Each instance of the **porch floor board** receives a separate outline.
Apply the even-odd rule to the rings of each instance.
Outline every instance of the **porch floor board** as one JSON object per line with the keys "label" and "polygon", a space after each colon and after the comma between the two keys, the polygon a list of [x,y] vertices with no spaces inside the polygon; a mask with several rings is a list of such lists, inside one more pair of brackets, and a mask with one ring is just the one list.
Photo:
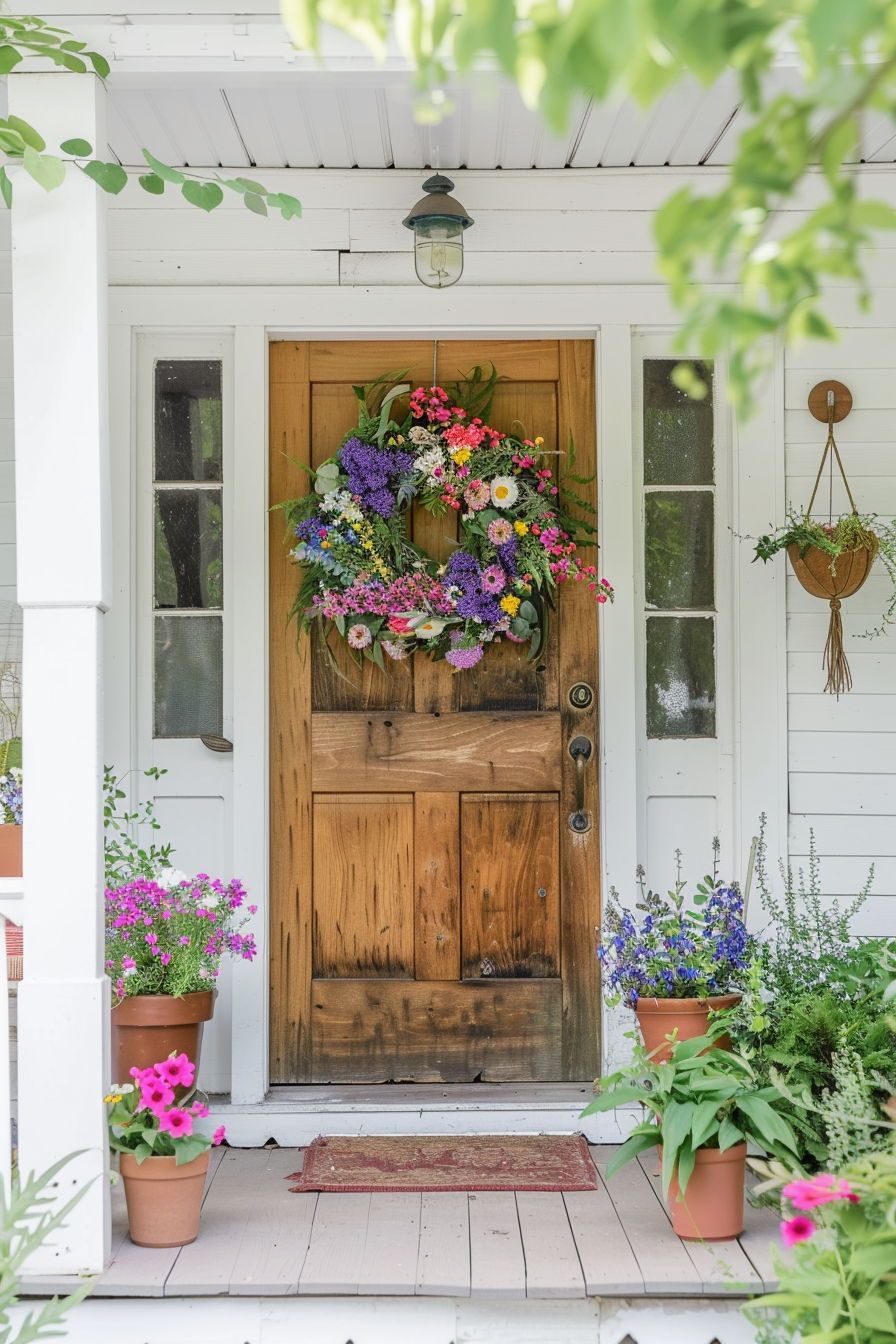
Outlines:
{"label": "porch floor board", "polygon": [[[680,1242],[673,1233],[650,1162],[630,1164],[597,1190],[565,1193],[489,1192],[409,1194],[291,1194],[285,1177],[302,1165],[301,1149],[217,1149],[209,1172],[200,1237],[192,1245],[162,1252],[135,1247],[128,1238],[122,1186],[113,1189],[113,1255],[110,1267],[94,1282],[93,1297],[295,1296],[441,1296],[453,1298],[712,1297],[747,1297],[774,1286],[770,1247],[776,1236],[776,1220],[770,1211],[749,1210],[745,1235],[737,1242],[717,1246]],[[77,1278],[26,1278],[22,1292],[33,1297],[72,1290]],[[591,1151],[600,1174],[613,1149],[595,1146]]]}

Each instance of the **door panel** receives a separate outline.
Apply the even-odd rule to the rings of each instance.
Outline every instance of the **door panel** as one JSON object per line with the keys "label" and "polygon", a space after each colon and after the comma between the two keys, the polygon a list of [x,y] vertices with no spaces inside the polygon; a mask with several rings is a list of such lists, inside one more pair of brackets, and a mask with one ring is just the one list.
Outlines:
{"label": "door panel", "polygon": [[[368,661],[359,670],[340,641],[297,640],[283,622],[298,583],[295,568],[285,556],[281,519],[275,513],[271,533],[271,1053],[273,1082],[549,1080],[590,1078],[598,1071],[599,999],[593,928],[599,922],[598,831],[574,834],[568,820],[575,807],[575,765],[566,748],[581,733],[596,744],[583,781],[586,811],[597,818],[597,703],[583,710],[570,706],[567,692],[576,681],[597,685],[597,615],[585,585],[567,585],[541,656],[532,663],[509,642],[490,650],[477,668],[458,674],[419,655],[381,671]],[[282,342],[271,346],[271,503],[305,493],[308,480],[298,463],[317,464],[335,451],[357,416],[351,386],[390,370],[427,385],[433,378],[433,344],[428,342]],[[435,378],[444,385],[479,364],[494,363],[501,375],[490,420],[499,427],[543,439],[551,452],[576,444],[576,477],[595,473],[593,349],[591,342],[458,342],[438,343]],[[457,538],[455,518],[436,519],[417,508],[410,521],[415,539],[442,560]],[[593,500],[593,485],[575,485],[576,492]]]}

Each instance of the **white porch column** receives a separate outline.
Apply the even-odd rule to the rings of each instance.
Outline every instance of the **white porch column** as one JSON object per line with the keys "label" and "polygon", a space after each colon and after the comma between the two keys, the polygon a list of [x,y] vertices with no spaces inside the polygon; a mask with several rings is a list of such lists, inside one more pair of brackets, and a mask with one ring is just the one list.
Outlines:
{"label": "white porch column", "polygon": [[[103,618],[110,590],[108,478],[105,197],[78,169],[69,167],[65,184],[48,195],[21,171],[15,173],[12,244],[18,596],[24,609],[23,720],[25,786],[25,978],[19,990],[19,1146],[22,1171],[42,1171],[69,1152],[84,1150],[58,1177],[58,1198],[67,1198],[80,1186],[93,1182],[61,1232],[28,1265],[32,1273],[101,1271],[108,1254],[108,1155],[103,1097],[109,1082],[109,984],[103,973],[101,642]],[[10,110],[38,128],[52,153],[61,141],[78,135],[105,151],[105,89],[92,74],[14,74],[9,80]]]}

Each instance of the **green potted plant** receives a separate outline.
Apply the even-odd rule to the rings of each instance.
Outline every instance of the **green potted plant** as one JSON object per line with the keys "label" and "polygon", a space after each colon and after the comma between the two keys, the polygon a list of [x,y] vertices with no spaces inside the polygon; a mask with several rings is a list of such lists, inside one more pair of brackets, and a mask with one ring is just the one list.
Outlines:
{"label": "green potted plant", "polygon": [[23,810],[22,769],[15,766],[9,766],[0,776],[0,877],[14,877],[22,875],[22,828]]}
{"label": "green potted plant", "polygon": [[[646,1047],[658,1060],[668,1053],[670,1035],[680,1040],[706,1034],[711,1013],[729,1008],[737,1002],[754,952],[744,921],[744,901],[738,888],[719,881],[718,841],[714,839],[714,873],[704,878],[689,901],[681,871],[681,852],[676,852],[676,883],[665,896],[648,888],[643,868],[636,869],[639,897],[633,910],[622,908],[617,890],[612,887],[598,952],[602,967],[605,999],[611,1007],[623,1003],[635,1010]],[[715,1044],[727,1049],[731,1041],[719,1034]]]}
{"label": "green potted plant", "polygon": [[751,1064],[736,1052],[712,1049],[726,1024],[719,1019],[706,1035],[672,1043],[666,1058],[658,1059],[637,1045],[632,1063],[598,1081],[598,1094],[581,1114],[586,1116],[637,1100],[652,1114],[637,1125],[611,1161],[606,1172],[610,1176],[641,1153],[656,1147],[661,1152],[662,1184],[674,1230],[682,1239],[715,1241],[736,1238],[743,1230],[745,1168],[748,1143],[765,1152],[794,1161],[796,1148],[792,1129],[779,1113],[780,1097],[774,1087],[759,1087]]}
{"label": "green potted plant", "polygon": [[184,1054],[172,1055],[145,1069],[131,1069],[132,1081],[119,1085],[106,1098],[111,1149],[119,1154],[120,1173],[124,1183],[131,1240],[137,1245],[156,1248],[185,1245],[195,1240],[199,1230],[200,1212],[211,1147],[222,1144],[226,1133],[222,1126],[210,1136],[195,1129],[196,1122],[208,1118],[208,1107],[195,1096],[194,1063]]}
{"label": "green potted plant", "polygon": [[812,518],[810,512],[790,508],[784,525],[756,540],[754,558],[768,563],[781,550],[786,550],[796,578],[810,594],[830,603],[831,617],[823,664],[829,675],[825,690],[839,695],[852,687],[852,678],[843,647],[841,601],[855,594],[865,582],[878,554],[890,580],[891,591],[878,625],[863,633],[868,638],[882,634],[896,618],[896,527],[872,514],[860,514],[855,510],[825,523]]}
{"label": "green potted plant", "polygon": [[[224,954],[253,960],[257,951],[253,933],[242,931],[258,906],[246,903],[246,892],[237,878],[226,883],[202,873],[192,877],[170,866],[171,846],[143,845],[135,836],[141,826],[159,829],[148,802],[139,813],[118,813],[118,805],[124,794],[112,772],[107,769],[105,826],[106,916],[105,968],[113,985],[112,1034],[112,1077],[126,1080],[132,1067],[148,1068],[171,1053],[187,1055],[198,1067],[203,1024],[213,1016],[216,983]],[[155,778],[162,772],[152,769],[146,773]]]}

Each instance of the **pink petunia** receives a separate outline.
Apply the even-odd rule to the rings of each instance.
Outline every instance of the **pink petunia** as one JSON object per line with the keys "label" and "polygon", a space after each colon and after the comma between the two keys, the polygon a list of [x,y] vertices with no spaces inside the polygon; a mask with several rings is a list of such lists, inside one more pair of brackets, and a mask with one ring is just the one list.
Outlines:
{"label": "pink petunia", "polygon": [[808,1211],[822,1205],[844,1199],[854,1203],[859,1202],[859,1198],[854,1192],[848,1181],[828,1173],[821,1173],[810,1178],[793,1181],[783,1188],[782,1194],[800,1211]]}
{"label": "pink petunia", "polygon": [[212,1146],[220,1146],[226,1137],[226,1131],[223,1125],[216,1129],[212,1137]]}
{"label": "pink petunia", "polygon": [[184,1052],[178,1055],[173,1054],[169,1058],[156,1064],[155,1068],[159,1076],[174,1087],[180,1086],[187,1087],[191,1086],[194,1079],[195,1067]]}
{"label": "pink petunia", "polygon": [[187,1111],[177,1107],[173,1107],[159,1116],[159,1127],[161,1131],[170,1133],[173,1138],[189,1137],[193,1130],[193,1119]]}
{"label": "pink petunia", "polygon": [[195,1101],[190,1108],[190,1113],[196,1118],[207,1118],[209,1114],[209,1109],[207,1105],[200,1101]]}
{"label": "pink petunia", "polygon": [[796,1216],[780,1223],[780,1235],[785,1246],[792,1247],[811,1238],[815,1232],[815,1226],[809,1218],[802,1216]]}
{"label": "pink petunia", "polygon": [[164,1108],[172,1103],[174,1099],[174,1091],[165,1080],[157,1077],[141,1082],[141,1106],[150,1110],[159,1115]]}

